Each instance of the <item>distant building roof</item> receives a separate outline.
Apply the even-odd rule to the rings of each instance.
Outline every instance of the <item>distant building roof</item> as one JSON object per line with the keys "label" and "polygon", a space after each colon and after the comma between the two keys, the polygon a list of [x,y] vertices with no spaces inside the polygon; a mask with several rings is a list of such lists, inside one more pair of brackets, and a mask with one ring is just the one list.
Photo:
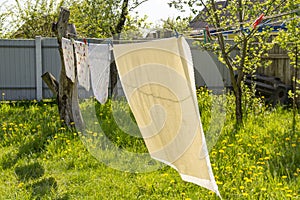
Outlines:
{"label": "distant building roof", "polygon": [[[206,26],[213,27],[206,22],[206,21],[208,17],[207,11],[205,7],[204,9],[202,9],[198,15],[190,22],[190,26],[193,30],[197,30],[205,28]],[[216,4],[216,8],[219,9],[225,9],[228,4],[228,0],[225,0],[221,1],[217,1]]]}

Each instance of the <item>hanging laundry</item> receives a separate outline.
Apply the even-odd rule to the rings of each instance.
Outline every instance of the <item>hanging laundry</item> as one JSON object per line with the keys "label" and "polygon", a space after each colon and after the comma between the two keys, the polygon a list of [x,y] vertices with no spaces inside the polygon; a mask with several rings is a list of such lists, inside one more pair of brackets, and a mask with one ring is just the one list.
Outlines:
{"label": "hanging laundry", "polygon": [[194,72],[191,52],[189,46],[183,37],[174,38],[135,44],[122,44],[114,46],[114,53],[118,71],[125,94],[147,147],[151,157],[172,167],[179,172],[183,180],[194,183],[213,191],[220,196],[213,174],[199,113],[196,94]]}
{"label": "hanging laundry", "polygon": [[91,77],[92,87],[95,96],[98,101],[102,104],[103,104],[107,101],[108,95],[109,78],[110,72],[110,59],[111,55],[110,54],[111,52],[108,44],[90,44],[88,48],[89,48],[88,61],[89,59]]}
{"label": "hanging laundry", "polygon": [[90,89],[90,77],[88,61],[88,45],[83,43],[84,42],[75,41],[74,44],[75,48],[75,52],[77,64],[77,74],[79,85],[83,86],[88,92]]}
{"label": "hanging laundry", "polygon": [[66,75],[74,84],[75,80],[75,70],[74,55],[73,44],[71,40],[64,38],[62,38],[62,47],[64,63],[66,72]]}

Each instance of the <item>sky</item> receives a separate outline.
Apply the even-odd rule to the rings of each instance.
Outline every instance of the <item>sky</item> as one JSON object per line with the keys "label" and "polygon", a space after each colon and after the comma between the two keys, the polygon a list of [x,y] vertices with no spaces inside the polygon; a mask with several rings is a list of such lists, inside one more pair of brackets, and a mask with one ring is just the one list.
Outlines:
{"label": "sky", "polygon": [[174,8],[170,8],[168,4],[167,3],[171,0],[149,0],[141,5],[135,10],[138,11],[140,16],[147,15],[148,17],[148,22],[157,23],[161,20],[159,19],[167,19],[168,17],[172,18],[176,18],[178,16],[184,17],[188,17],[190,14],[190,12],[188,12],[182,13]]}

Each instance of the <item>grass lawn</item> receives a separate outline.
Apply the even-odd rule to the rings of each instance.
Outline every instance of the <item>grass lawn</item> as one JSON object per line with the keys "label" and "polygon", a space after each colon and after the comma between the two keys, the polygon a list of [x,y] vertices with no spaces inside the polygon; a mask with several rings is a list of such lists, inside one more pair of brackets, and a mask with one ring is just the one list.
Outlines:
{"label": "grass lawn", "polygon": [[[58,114],[57,106],[52,102],[19,102],[15,103],[0,103],[0,199],[6,200],[11,199],[61,199],[151,199],[155,200],[168,199],[186,200],[191,199],[218,199],[215,194],[196,185],[182,181],[176,171],[166,166],[152,172],[144,173],[133,173],[116,170],[101,162],[91,155],[82,141],[82,135],[73,130],[62,127]],[[226,117],[226,121],[219,139],[210,152],[213,171],[223,199],[277,199],[300,199],[300,117],[298,114],[296,131],[292,132],[292,113],[289,109],[257,107],[247,114],[244,126],[236,131],[234,124],[232,109],[229,104]],[[98,106],[99,116],[103,129],[116,146],[135,152],[144,152],[146,148],[141,138],[135,139],[125,134],[119,129],[113,118],[111,110],[111,100],[106,105]],[[210,117],[204,109],[207,102],[199,101],[199,106],[203,119],[204,130],[207,130],[207,123]]]}

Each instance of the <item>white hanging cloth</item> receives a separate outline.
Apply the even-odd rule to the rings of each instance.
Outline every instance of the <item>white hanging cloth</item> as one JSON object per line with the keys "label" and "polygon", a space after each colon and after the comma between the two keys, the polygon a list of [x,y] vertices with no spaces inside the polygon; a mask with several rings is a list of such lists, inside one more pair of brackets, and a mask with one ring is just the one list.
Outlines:
{"label": "white hanging cloth", "polygon": [[114,53],[118,71],[125,94],[134,115],[151,157],[160,161],[176,169],[180,174],[183,180],[194,183],[213,191],[220,196],[213,174],[208,153],[199,113],[195,87],[194,74],[191,52],[189,46],[184,38],[180,37],[142,43],[114,45]]}
{"label": "white hanging cloth", "polygon": [[88,45],[82,42],[76,41],[74,43],[75,48],[75,52],[77,64],[77,74],[79,85],[83,86],[88,92],[90,89],[90,76],[88,58]]}
{"label": "white hanging cloth", "polygon": [[89,44],[89,52],[88,57],[90,68],[91,77],[92,89],[93,89],[94,95],[98,101],[102,104],[103,104],[107,101],[108,95],[109,80],[110,70],[110,63],[111,53],[109,45],[105,44]]}
{"label": "white hanging cloth", "polygon": [[75,68],[74,57],[74,53],[73,44],[71,40],[64,38],[62,38],[62,43],[63,59],[65,67],[66,72],[66,76],[74,83],[75,81]]}

